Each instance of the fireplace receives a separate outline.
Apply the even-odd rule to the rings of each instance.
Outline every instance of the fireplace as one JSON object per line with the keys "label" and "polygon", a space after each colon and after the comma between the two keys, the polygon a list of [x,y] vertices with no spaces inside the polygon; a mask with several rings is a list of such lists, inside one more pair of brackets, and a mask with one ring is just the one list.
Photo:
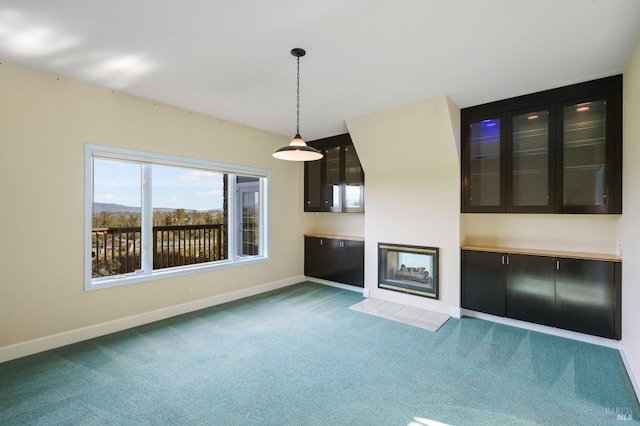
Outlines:
{"label": "fireplace", "polygon": [[439,298],[438,271],[439,260],[438,255],[439,249],[434,247],[415,246],[384,243],[378,243],[378,287],[385,289],[438,299]]}

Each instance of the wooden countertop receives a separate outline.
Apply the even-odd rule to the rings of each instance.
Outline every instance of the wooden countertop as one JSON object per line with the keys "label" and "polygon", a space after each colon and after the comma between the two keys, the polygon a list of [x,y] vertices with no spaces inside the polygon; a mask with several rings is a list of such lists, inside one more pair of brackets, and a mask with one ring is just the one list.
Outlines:
{"label": "wooden countertop", "polygon": [[364,237],[350,236],[339,235],[335,235],[319,233],[305,233],[304,236],[309,237],[335,239],[354,241],[364,241]]}
{"label": "wooden countertop", "polygon": [[601,260],[606,261],[621,262],[622,258],[616,255],[608,254],[561,251],[549,250],[527,249],[516,248],[496,247],[485,246],[463,245],[460,249],[467,250],[480,251],[495,252],[509,254],[514,254],[533,255],[554,257],[580,259],[593,260]]}

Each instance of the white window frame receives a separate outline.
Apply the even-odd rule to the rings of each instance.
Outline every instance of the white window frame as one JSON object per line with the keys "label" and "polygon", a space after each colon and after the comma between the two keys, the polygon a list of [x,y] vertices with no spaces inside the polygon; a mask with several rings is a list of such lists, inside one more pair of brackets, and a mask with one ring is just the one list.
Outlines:
{"label": "white window frame", "polygon": [[[91,144],[85,144],[85,273],[84,286],[86,291],[125,285],[210,271],[268,261],[270,252],[269,211],[269,190],[270,170],[243,166],[132,150]],[[185,167],[229,174],[227,193],[227,228],[228,240],[228,259],[212,262],[154,270],[152,268],[152,254],[144,243],[150,241],[152,230],[152,209],[144,206],[152,206],[150,189],[143,190],[142,211],[143,218],[141,231],[143,243],[141,262],[142,270],[137,272],[97,278],[92,278],[92,229],[93,191],[93,158],[133,161],[143,165],[159,165]],[[260,208],[259,249],[260,255],[249,257],[237,257],[235,230],[237,225],[235,175],[260,177]],[[151,175],[143,172],[143,180],[142,185],[146,185],[146,180]]]}

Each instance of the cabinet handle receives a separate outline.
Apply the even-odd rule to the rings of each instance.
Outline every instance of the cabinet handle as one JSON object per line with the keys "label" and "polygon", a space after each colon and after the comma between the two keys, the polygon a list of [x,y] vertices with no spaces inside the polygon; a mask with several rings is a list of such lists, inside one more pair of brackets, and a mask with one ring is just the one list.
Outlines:
{"label": "cabinet handle", "polygon": [[557,260],[556,263],[556,270],[560,271],[558,270],[560,269],[559,267],[559,260]]}
{"label": "cabinet handle", "polygon": [[506,259],[506,264],[509,265],[509,257],[507,254]]}
{"label": "cabinet handle", "polygon": [[502,263],[504,266],[505,262],[505,257],[506,256],[502,255]]}
{"label": "cabinet handle", "polygon": [[323,243],[323,241],[321,238],[320,240],[320,244],[322,247]]}

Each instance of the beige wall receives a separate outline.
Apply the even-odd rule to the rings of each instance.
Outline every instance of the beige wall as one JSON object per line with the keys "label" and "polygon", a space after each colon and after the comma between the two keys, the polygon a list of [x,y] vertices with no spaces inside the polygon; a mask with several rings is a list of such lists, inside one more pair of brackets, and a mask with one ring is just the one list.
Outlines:
{"label": "beige wall", "polygon": [[620,215],[573,215],[519,214],[463,214],[461,219],[465,229],[464,244],[520,248],[614,254],[620,254],[617,236]]}
{"label": "beige wall", "polygon": [[[366,209],[364,225],[365,241],[365,287],[371,291],[371,296],[449,314],[452,307],[459,308],[459,225],[459,166],[456,137],[459,126],[459,110],[445,97],[440,97],[347,121],[347,126],[366,174]],[[377,288],[377,245],[381,242],[440,247],[440,300],[436,300],[394,292]]]}
{"label": "beige wall", "polygon": [[623,103],[624,107],[623,126],[623,213],[619,230],[623,256],[622,271],[622,342],[628,360],[635,374],[636,393],[640,394],[640,335],[639,327],[640,319],[640,165],[640,41],[636,46],[635,50],[624,73],[623,90]]}
{"label": "beige wall", "polygon": [[[0,347],[93,325],[302,275],[303,234],[309,220],[301,211],[302,164],[274,160],[270,153],[288,142],[286,138],[96,87],[5,63],[0,65],[0,217]],[[84,291],[83,275],[84,179],[84,147],[86,143],[104,145],[263,168],[271,170],[271,261],[263,263],[89,292]],[[187,283],[194,285],[193,295],[186,292]]]}
{"label": "beige wall", "polygon": [[334,235],[347,236],[364,237],[364,233],[365,213],[306,213],[309,219],[309,228],[306,232]]}

